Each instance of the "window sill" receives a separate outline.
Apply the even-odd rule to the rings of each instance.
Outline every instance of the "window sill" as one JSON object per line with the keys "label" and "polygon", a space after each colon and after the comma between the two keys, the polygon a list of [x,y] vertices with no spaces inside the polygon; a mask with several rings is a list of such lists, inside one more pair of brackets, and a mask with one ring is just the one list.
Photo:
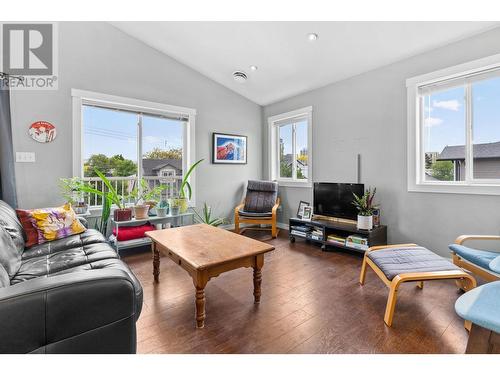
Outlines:
{"label": "window sill", "polygon": [[310,188],[312,187],[312,183],[307,181],[307,182],[292,181],[280,180],[276,180],[279,186],[290,187],[306,188]]}
{"label": "window sill", "polygon": [[440,193],[451,194],[461,194],[484,195],[500,195],[500,185],[484,184],[476,184],[472,185],[460,184],[446,185],[448,184],[437,184],[427,183],[425,184],[417,184],[408,187],[408,192]]}

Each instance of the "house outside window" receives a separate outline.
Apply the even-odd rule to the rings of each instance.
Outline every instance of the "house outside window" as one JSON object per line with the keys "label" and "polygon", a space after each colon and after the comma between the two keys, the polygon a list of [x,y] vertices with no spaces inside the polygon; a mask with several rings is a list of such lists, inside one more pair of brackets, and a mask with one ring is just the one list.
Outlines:
{"label": "house outside window", "polygon": [[490,57],[424,75],[407,80],[408,100],[408,191],[486,194],[500,194],[500,54]]}
{"label": "house outside window", "polygon": [[269,131],[270,178],[278,182],[284,186],[299,186],[310,187],[312,182],[312,107],[307,107],[301,109],[273,116],[268,119]]}
{"label": "house outside window", "polygon": [[[95,172],[95,167],[106,175],[119,194],[126,196],[136,187],[141,188],[140,180],[144,179],[150,188],[162,184],[168,187],[161,198],[165,199],[177,195],[181,182],[183,173],[194,160],[194,126],[196,111],[190,109],[78,90],[73,90],[74,135],[73,144],[74,148],[73,163],[74,176],[81,177],[99,190],[105,188]],[[88,196],[88,203],[92,206],[98,206],[102,203],[99,196]],[[192,175],[191,184],[193,185],[194,175]],[[190,204],[194,204],[193,198]]]}

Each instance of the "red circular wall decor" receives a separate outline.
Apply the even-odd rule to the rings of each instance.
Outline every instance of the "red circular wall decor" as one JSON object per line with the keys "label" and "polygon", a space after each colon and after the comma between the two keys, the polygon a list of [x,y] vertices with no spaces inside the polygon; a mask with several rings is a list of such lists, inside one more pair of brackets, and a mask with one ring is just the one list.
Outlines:
{"label": "red circular wall decor", "polygon": [[56,127],[50,123],[45,121],[38,121],[31,124],[28,132],[32,139],[38,142],[43,143],[47,143],[53,141],[56,137],[57,133],[56,131]]}

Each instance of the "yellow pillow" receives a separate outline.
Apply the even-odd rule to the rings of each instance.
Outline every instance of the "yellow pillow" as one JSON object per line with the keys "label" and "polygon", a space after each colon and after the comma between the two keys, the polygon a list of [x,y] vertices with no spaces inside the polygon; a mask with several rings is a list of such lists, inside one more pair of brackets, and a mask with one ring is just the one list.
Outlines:
{"label": "yellow pillow", "polygon": [[31,221],[38,234],[38,244],[48,241],[64,238],[76,234],[83,233],[86,229],[77,218],[75,213],[70,204],[68,203],[62,206],[53,208],[34,209],[30,211]]}

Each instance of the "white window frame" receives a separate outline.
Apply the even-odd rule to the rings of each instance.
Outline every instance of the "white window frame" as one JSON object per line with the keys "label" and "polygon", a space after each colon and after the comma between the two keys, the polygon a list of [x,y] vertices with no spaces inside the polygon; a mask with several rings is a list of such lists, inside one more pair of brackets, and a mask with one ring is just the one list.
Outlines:
{"label": "white window frame", "polygon": [[425,181],[423,173],[425,160],[422,138],[423,137],[421,115],[422,104],[418,93],[419,87],[481,73],[500,68],[500,54],[484,58],[415,77],[406,80],[407,92],[407,175],[408,192],[450,193],[465,194],[500,195],[500,180],[493,180],[473,179],[472,133],[471,98],[470,84],[466,86],[465,91],[466,98],[465,102],[466,110],[466,166],[467,164],[465,181]]}
{"label": "white window frame", "polygon": [[[312,156],[313,152],[312,147],[312,106],[308,106],[303,108],[269,117],[268,120],[268,129],[269,133],[268,140],[269,169],[269,179],[276,181],[282,186],[308,187],[312,187],[313,176],[312,178],[313,165]],[[308,180],[292,178],[283,178],[279,176],[279,127],[284,121],[298,119],[302,118],[306,118],[308,126],[307,132],[308,140]],[[293,150],[292,154],[295,155],[295,132],[292,133],[292,144]],[[293,161],[292,167],[295,171],[295,159],[292,159]]]}
{"label": "white window frame", "polygon": [[[112,109],[125,110],[147,114],[170,116],[182,116],[188,118],[183,134],[183,158],[182,163],[183,171],[187,171],[189,166],[195,162],[195,135],[196,111],[195,109],[136,99],[83,90],[75,89],[71,89],[73,113],[73,136],[72,140],[73,152],[73,162],[72,164],[73,176],[78,177],[83,177],[83,160],[82,155],[84,138],[82,122],[82,109],[83,105],[97,105],[103,107]],[[189,176],[189,182],[193,187],[192,198],[189,203],[190,206],[196,206],[196,187],[195,183],[196,177],[196,170]],[[142,153],[142,142],[138,142],[139,152],[139,158]],[[142,176],[142,165],[139,161],[139,180]]]}

